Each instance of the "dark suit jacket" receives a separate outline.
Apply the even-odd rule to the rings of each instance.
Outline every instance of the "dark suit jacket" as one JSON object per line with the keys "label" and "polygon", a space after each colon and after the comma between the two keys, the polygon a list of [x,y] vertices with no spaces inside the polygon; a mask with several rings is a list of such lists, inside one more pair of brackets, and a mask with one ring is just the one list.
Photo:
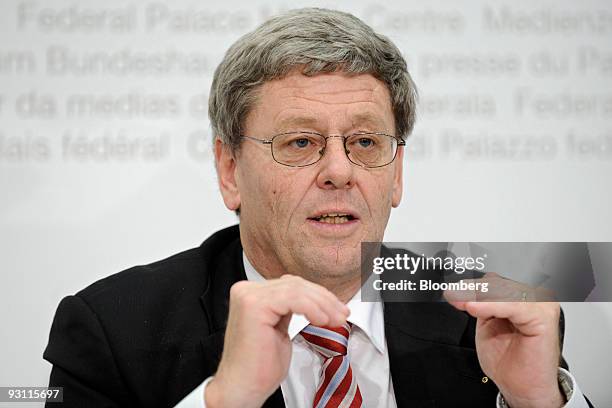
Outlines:
{"label": "dark suit jacket", "polygon": [[[64,404],[51,404],[47,406],[80,407],[171,407],[215,372],[220,359],[228,308],[229,288],[237,281],[245,279],[238,225],[217,232],[200,246],[146,266],[138,266],[98,281],[75,295],[64,298],[57,308],[44,358],[53,364],[49,386],[64,386]],[[386,303],[384,309],[385,330],[395,397],[399,407],[495,407],[496,385],[486,379],[479,365],[475,349],[475,319],[445,303]],[[284,407],[280,388],[266,402],[265,407]]]}

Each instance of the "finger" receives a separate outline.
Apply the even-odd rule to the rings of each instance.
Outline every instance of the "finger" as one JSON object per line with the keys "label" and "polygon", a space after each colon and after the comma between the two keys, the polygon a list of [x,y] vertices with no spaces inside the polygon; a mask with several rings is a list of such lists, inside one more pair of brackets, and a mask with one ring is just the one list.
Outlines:
{"label": "finger", "polygon": [[340,325],[344,323],[348,314],[348,308],[334,295],[325,288],[299,277],[294,276],[272,281],[264,288],[265,294],[262,296],[275,313],[282,315],[289,313],[297,313],[305,315],[310,322],[316,325]]}
{"label": "finger", "polygon": [[447,290],[449,289],[443,291],[443,297],[450,303],[455,302],[459,302],[476,301],[477,299],[476,293],[474,291],[466,290]]}
{"label": "finger", "polygon": [[327,299],[330,301],[336,302],[340,305],[344,305],[338,298],[335,294],[323,286],[303,278],[295,275],[286,274],[281,277],[282,280],[275,280],[281,284],[288,282],[295,284],[303,285],[324,295],[329,298]]}
{"label": "finger", "polygon": [[449,305],[450,304],[459,310],[464,311],[466,310],[466,304],[469,302],[458,300],[448,300]]}
{"label": "finger", "polygon": [[532,301],[536,299],[535,293],[537,289],[521,283],[502,278],[495,274],[490,273],[490,276],[477,279],[466,279],[462,280],[462,284],[466,287],[470,287],[473,289],[460,289],[446,290],[443,295],[449,301],[493,301],[500,302],[523,301]]}
{"label": "finger", "polygon": [[283,318],[294,313],[302,314],[312,323],[316,325],[325,325],[340,326],[345,322],[349,312],[347,307],[332,293],[323,287],[296,276],[287,276],[281,279],[275,279],[264,282],[245,282],[235,285],[230,296],[238,297],[237,303],[242,310],[252,317],[254,312],[258,310],[256,319],[267,325],[276,327]]}
{"label": "finger", "polygon": [[[335,295],[325,288],[311,282],[305,282],[307,283],[299,288],[305,292],[305,296],[309,298],[317,304],[330,318],[327,325],[334,326],[339,326],[344,324],[349,314],[349,310],[347,306],[336,297]],[[295,284],[300,285],[304,283],[298,280]],[[317,324],[314,321],[310,323]]]}
{"label": "finger", "polygon": [[553,303],[548,305],[532,302],[466,302],[464,306],[464,310],[474,317],[485,320],[496,318],[508,319],[523,335],[539,335],[547,328],[558,328],[558,314]]}
{"label": "finger", "polygon": [[338,297],[326,288],[318,284],[312,282],[300,277],[289,275],[283,275],[282,279],[276,280],[275,285],[289,291],[294,290],[298,287],[302,287],[318,299],[323,307],[330,310],[334,309],[347,317],[349,313],[349,309],[343,302],[338,299]]}
{"label": "finger", "polygon": [[463,279],[459,282],[464,289],[448,289],[444,290],[443,295],[446,300],[450,302],[462,302],[486,300],[505,300],[502,295],[492,287],[493,283],[491,278],[479,278],[475,279]]}
{"label": "finger", "polygon": [[468,313],[475,317],[484,319],[495,318],[505,318],[511,320],[513,323],[522,324],[526,323],[533,314],[528,314],[527,303],[505,302],[466,302],[465,309]]}
{"label": "finger", "polygon": [[[348,316],[348,307],[341,302],[334,299],[339,303],[331,302],[328,296],[324,293],[317,291],[307,291],[306,295],[311,299],[318,304],[319,307],[327,313],[330,318],[330,322],[327,324],[333,327],[337,327],[343,324]],[[314,324],[316,323],[310,322]]]}
{"label": "finger", "polygon": [[282,292],[270,291],[270,295],[264,300],[266,307],[279,317],[294,313],[301,314],[305,316],[312,324],[320,326],[335,325],[339,325],[343,324],[346,318],[343,314],[327,305],[310,292],[303,287],[300,287],[290,292],[286,291]]}

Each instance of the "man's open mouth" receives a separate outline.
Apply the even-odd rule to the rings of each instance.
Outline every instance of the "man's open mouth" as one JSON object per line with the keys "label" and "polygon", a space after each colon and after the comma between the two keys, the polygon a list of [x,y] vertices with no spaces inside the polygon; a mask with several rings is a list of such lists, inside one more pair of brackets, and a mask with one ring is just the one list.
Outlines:
{"label": "man's open mouth", "polygon": [[320,222],[324,223],[333,224],[341,224],[346,223],[355,219],[355,217],[350,214],[342,213],[328,213],[318,216],[309,218],[309,219]]}

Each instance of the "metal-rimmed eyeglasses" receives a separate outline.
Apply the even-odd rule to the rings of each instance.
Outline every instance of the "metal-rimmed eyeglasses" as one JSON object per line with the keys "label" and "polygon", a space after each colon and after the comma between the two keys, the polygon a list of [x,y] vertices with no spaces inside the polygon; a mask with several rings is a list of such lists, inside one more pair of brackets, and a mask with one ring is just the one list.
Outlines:
{"label": "metal-rimmed eyeglasses", "polygon": [[405,146],[405,141],[395,136],[379,132],[357,132],[346,136],[336,135],[325,136],[319,133],[307,131],[294,131],[277,134],[269,139],[261,139],[245,135],[240,135],[243,138],[270,145],[273,159],[280,164],[291,167],[305,167],[316,163],[324,156],[328,138],[342,138],[345,152],[350,162],[361,167],[370,168],[384,167],[394,161],[399,146]]}

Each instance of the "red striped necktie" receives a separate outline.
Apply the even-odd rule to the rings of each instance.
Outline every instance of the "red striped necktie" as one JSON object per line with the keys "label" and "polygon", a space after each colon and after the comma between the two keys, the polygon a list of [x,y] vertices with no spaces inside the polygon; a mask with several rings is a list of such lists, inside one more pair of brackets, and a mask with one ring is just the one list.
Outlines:
{"label": "red striped necktie", "polygon": [[348,339],[350,334],[351,327],[348,323],[339,328],[321,327],[310,325],[303,329],[301,333],[310,346],[325,358],[322,368],[319,383],[313,403],[313,408],[357,408],[362,406],[362,397],[355,377],[352,371],[347,354]]}

